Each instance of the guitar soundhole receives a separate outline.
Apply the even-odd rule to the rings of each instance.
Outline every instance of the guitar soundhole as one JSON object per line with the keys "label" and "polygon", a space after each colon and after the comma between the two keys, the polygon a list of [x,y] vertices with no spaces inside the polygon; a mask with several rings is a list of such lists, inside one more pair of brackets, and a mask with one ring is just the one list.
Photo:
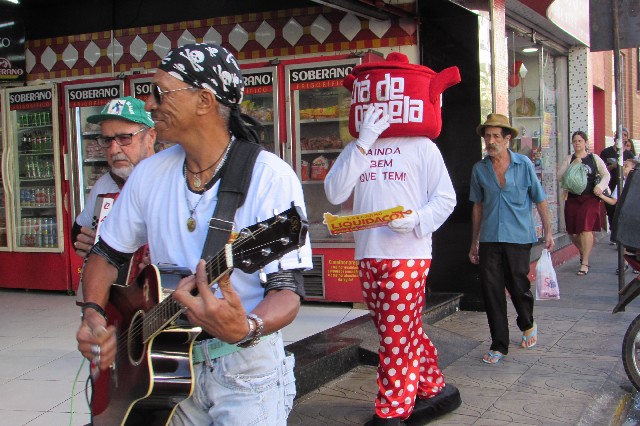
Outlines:
{"label": "guitar soundhole", "polygon": [[143,339],[143,319],[144,311],[137,311],[130,324],[128,334],[127,345],[129,360],[133,365],[139,365],[142,361],[145,354]]}

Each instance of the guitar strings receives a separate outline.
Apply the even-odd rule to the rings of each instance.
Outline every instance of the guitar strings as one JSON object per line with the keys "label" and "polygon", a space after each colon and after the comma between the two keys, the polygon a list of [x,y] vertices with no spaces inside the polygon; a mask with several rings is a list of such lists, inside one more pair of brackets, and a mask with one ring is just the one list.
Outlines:
{"label": "guitar strings", "polygon": [[[173,298],[169,296],[157,305],[152,308],[145,314],[140,322],[131,329],[127,335],[121,335],[118,339],[117,344],[118,350],[128,341],[133,337],[138,337],[142,331],[142,342],[143,346],[160,331],[163,324],[156,325],[156,331],[145,338],[144,333],[145,324],[148,327],[150,322],[156,322],[164,317],[167,318],[162,323],[170,323],[186,309],[180,307]],[[226,267],[226,258],[224,250],[215,255],[205,266],[207,277],[211,282],[209,287],[216,283],[224,274],[228,272],[229,268],[226,268],[219,276],[212,280],[211,277],[211,268],[216,264],[220,269],[221,261]],[[243,237],[239,236],[235,241],[231,243],[233,252],[235,248],[241,249],[244,244],[249,242],[260,235],[262,232],[272,229],[269,227],[261,228]],[[264,243],[264,244],[252,247],[244,252],[251,254],[257,252],[270,243]],[[277,219],[276,224],[286,219]],[[118,354],[124,351],[117,350]],[[170,308],[171,312],[167,312]]]}

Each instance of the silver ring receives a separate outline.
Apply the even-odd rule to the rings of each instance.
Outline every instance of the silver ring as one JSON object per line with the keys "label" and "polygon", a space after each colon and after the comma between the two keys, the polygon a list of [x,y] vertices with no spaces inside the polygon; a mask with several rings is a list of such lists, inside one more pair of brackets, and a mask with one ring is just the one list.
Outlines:
{"label": "silver ring", "polygon": [[99,366],[100,364],[101,359],[100,354],[99,354],[94,357],[93,362],[96,366]]}
{"label": "silver ring", "polygon": [[101,350],[100,345],[96,344],[92,344],[90,348],[91,353],[96,357],[100,358]]}

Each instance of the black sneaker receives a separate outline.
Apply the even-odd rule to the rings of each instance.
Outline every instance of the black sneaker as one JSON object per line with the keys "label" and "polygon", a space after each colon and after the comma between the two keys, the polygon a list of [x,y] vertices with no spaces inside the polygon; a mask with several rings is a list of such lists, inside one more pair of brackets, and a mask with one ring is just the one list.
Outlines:
{"label": "black sneaker", "polygon": [[462,402],[459,391],[454,385],[447,384],[438,395],[428,399],[417,398],[413,411],[407,420],[407,425],[421,425],[445,414],[452,412],[460,406]]}
{"label": "black sneaker", "polygon": [[364,426],[406,426],[406,423],[402,419],[398,418],[381,418],[376,415],[374,415],[372,419],[365,423]]}

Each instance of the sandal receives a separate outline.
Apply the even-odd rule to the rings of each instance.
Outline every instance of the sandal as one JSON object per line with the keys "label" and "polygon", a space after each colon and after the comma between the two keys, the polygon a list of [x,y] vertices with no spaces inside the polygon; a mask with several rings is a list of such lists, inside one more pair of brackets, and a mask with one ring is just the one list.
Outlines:
{"label": "sandal", "polygon": [[483,357],[482,361],[485,363],[490,364],[497,364],[505,355],[498,351],[492,351],[491,350]]}
{"label": "sandal", "polygon": [[[581,262],[581,267],[577,272],[576,274],[579,276],[585,276],[588,274],[590,266],[586,264],[582,264]],[[586,270],[582,270],[582,268],[583,266],[587,268]]]}
{"label": "sandal", "polygon": [[[521,346],[526,349],[529,349],[534,347],[537,343],[537,324],[534,320],[534,324],[532,329],[533,331],[527,335],[528,334],[523,334],[522,338],[522,342]],[[534,339],[535,339],[532,343],[530,341]]]}

